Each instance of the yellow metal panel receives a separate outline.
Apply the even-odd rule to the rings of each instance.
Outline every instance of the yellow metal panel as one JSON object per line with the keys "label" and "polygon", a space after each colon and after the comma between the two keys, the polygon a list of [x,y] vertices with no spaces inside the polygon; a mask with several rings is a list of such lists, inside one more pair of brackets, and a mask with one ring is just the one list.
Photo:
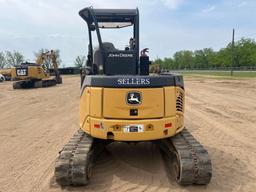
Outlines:
{"label": "yellow metal panel", "polygon": [[164,88],[165,98],[165,117],[175,116],[176,112],[176,88],[174,87],[166,87]]}
{"label": "yellow metal panel", "polygon": [[84,123],[82,127],[81,125],[81,129],[83,130],[88,134],[90,134],[90,118],[88,117]]}
{"label": "yellow metal panel", "polygon": [[[80,98],[80,126],[81,128],[85,126],[84,125],[85,121],[88,119],[90,112],[90,92],[91,88],[85,88]],[[89,129],[89,126],[86,126],[85,128]],[[87,130],[88,132],[91,130]]]}
{"label": "yellow metal panel", "polygon": [[14,67],[12,67],[11,70],[11,77],[14,78],[16,77],[16,71]]}
{"label": "yellow metal panel", "polygon": [[39,79],[41,79],[49,77],[50,76],[46,76],[44,72],[42,67],[34,66],[29,66],[28,69],[28,76],[32,78]]}
{"label": "yellow metal panel", "polygon": [[[160,118],[164,116],[164,93],[163,88],[150,88],[128,89],[124,89],[104,88],[103,105],[103,116],[106,118],[129,119],[133,119],[156,118]],[[136,91],[141,93],[142,99],[142,103],[138,105],[131,105],[127,104],[126,99],[128,92],[132,92],[130,91]],[[138,109],[138,116],[130,116],[130,109]]]}
{"label": "yellow metal panel", "polygon": [[45,73],[42,67],[40,66],[28,66],[28,75],[26,76],[17,76],[16,72],[16,68],[14,66],[11,70],[11,75],[13,79],[38,79],[40,80],[45,78],[49,78],[50,76],[49,74],[45,74]]}
{"label": "yellow metal panel", "polygon": [[11,68],[7,68],[5,69],[0,69],[0,74],[4,75],[5,76],[11,76],[12,72],[12,69]]}
{"label": "yellow metal panel", "polygon": [[95,117],[100,117],[98,118],[102,117],[102,90],[104,89],[100,88],[91,88],[91,92],[90,109],[90,116]]}
{"label": "yellow metal panel", "polygon": [[184,117],[181,113],[180,115],[176,115],[176,120],[177,132],[179,132],[183,129],[181,128],[184,128]]}
{"label": "yellow metal panel", "polygon": [[[113,138],[114,140],[123,141],[140,141],[153,140],[170,137],[176,134],[176,118],[175,116],[173,117],[165,118],[161,119],[139,120],[124,120],[104,119],[90,118],[90,125],[91,135],[94,137],[103,139],[107,139],[107,135],[110,131],[114,136]],[[130,133],[124,132],[124,126],[129,125],[135,125],[133,124],[137,124],[145,126],[144,127],[145,131],[140,133]],[[169,123],[167,124],[171,123],[173,127],[167,128],[165,128],[165,124]],[[101,125],[100,128],[95,128],[94,124]],[[115,129],[115,125],[119,125],[120,129],[116,130]],[[149,130],[145,129],[150,124],[152,128]]]}
{"label": "yellow metal panel", "polygon": [[[148,89],[144,88],[130,89],[123,89],[87,87],[83,92],[80,101],[80,127],[86,132],[96,138],[107,139],[112,139],[120,141],[142,141],[159,139],[173,136],[184,128],[184,111],[176,111],[176,101],[181,91],[184,96],[184,90],[177,87],[153,88]],[[142,93],[142,103],[137,106],[133,106],[126,103],[126,97],[128,92],[135,91]],[[126,125],[143,125],[145,131],[134,133],[128,133],[124,131]],[[139,115],[135,118],[130,116],[130,110],[135,108],[139,110]],[[165,124],[171,124],[171,127],[165,127]]]}

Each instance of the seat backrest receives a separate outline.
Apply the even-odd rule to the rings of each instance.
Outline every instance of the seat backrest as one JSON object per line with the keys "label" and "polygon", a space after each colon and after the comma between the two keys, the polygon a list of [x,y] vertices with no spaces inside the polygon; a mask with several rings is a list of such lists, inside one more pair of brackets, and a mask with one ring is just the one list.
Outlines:
{"label": "seat backrest", "polygon": [[[105,75],[136,75],[137,73],[137,67],[136,54],[134,51],[130,50],[120,50],[116,49],[112,43],[108,42],[104,42],[103,44],[103,48],[106,55],[105,62],[106,62],[104,67],[105,67],[104,71]],[[94,58],[93,65],[93,73],[96,74],[101,73],[103,68],[103,64],[102,57],[101,53],[99,49],[95,49],[93,57]]]}
{"label": "seat backrest", "polygon": [[[101,53],[98,47],[94,52],[93,58],[94,64],[96,64],[98,66],[103,65],[103,63]],[[108,42],[103,42],[102,45],[103,45],[103,49],[108,52],[117,51],[119,50],[115,48],[113,44],[114,43]]]}

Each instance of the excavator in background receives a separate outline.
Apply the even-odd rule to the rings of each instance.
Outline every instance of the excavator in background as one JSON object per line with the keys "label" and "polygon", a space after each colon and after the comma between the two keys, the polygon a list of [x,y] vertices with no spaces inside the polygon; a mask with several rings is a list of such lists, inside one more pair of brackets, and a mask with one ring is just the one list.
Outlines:
{"label": "excavator in background", "polygon": [[[13,87],[14,89],[31,88],[47,87],[56,85],[57,84],[62,84],[62,77],[61,77],[58,69],[58,65],[56,57],[56,54],[54,50],[49,51],[44,53],[41,53],[37,58],[36,63],[21,63],[20,65],[13,67],[11,72],[12,80],[14,80]],[[45,61],[49,58],[50,58],[53,69],[54,69],[55,77],[51,77],[49,71],[45,65]]]}
{"label": "excavator in background", "polygon": [[11,79],[11,68],[7,68],[3,69],[0,69],[0,74],[3,75],[3,76],[5,80],[6,81],[10,81]]}
{"label": "excavator in background", "polygon": [[5,81],[5,77],[1,74],[0,75],[0,82],[1,82]]}
{"label": "excavator in background", "polygon": [[[156,70],[157,74],[150,74],[149,69],[150,62],[145,49],[140,54],[139,49],[139,13],[138,9],[96,9],[89,7],[79,11],[80,16],[86,21],[88,27],[89,41],[89,46],[85,74],[81,79],[80,104],[80,129],[73,135],[69,141],[60,152],[55,164],[55,176],[56,180],[61,186],[74,185],[86,185],[91,177],[95,158],[101,153],[105,146],[114,142],[120,142],[133,143],[149,141],[158,145],[162,152],[163,158],[168,168],[180,185],[190,185],[194,184],[205,185],[210,182],[212,174],[212,166],[210,158],[206,149],[190,134],[189,130],[185,128],[184,122],[185,102],[185,92],[183,78],[181,75],[169,73],[163,74]],[[123,27],[133,27],[133,32],[131,35],[130,46],[123,49],[117,49],[112,42],[102,42],[101,30],[113,29],[117,30]],[[96,32],[98,48],[95,48],[92,36],[92,32]]]}
{"label": "excavator in background", "polygon": [[153,74],[160,74],[161,72],[161,66],[158,64],[151,64],[149,67],[149,72]]}

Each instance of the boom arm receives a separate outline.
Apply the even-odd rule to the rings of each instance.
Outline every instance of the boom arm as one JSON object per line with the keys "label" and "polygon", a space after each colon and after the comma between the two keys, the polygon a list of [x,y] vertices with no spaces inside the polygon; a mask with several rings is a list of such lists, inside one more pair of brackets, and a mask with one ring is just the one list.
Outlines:
{"label": "boom arm", "polygon": [[53,66],[57,82],[60,83],[62,83],[62,77],[61,79],[60,74],[58,68],[57,60],[56,56],[55,51],[51,50],[50,53],[50,57],[52,62],[52,66]]}
{"label": "boom arm", "polygon": [[43,65],[46,59],[50,58],[51,60],[52,66],[54,70],[55,75],[57,83],[62,83],[62,79],[58,70],[58,66],[57,61],[56,54],[54,50],[50,50],[52,51],[48,51],[44,53],[41,53],[37,58],[36,63],[40,65]]}
{"label": "boom arm", "polygon": [[51,52],[48,51],[44,53],[41,53],[37,58],[36,63],[40,65],[43,65],[45,61],[49,56],[49,53]]}

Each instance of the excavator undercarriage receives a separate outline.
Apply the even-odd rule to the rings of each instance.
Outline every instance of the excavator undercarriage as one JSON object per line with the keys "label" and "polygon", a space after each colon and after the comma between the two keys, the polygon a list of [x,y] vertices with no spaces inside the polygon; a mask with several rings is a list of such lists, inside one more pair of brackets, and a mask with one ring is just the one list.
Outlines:
{"label": "excavator undercarriage", "polygon": [[[165,164],[167,168],[168,174],[173,176],[180,185],[190,185],[194,184],[199,185],[205,185],[210,182],[212,174],[212,165],[208,153],[200,143],[189,133],[187,129],[185,129],[175,136],[170,138],[153,141],[152,142],[159,146]],[[105,146],[111,143],[111,141],[102,140],[93,138],[81,130],[78,130],[71,138],[69,142],[61,150],[55,166],[55,173],[56,181],[62,186],[69,186],[67,185],[78,186],[87,185],[92,174],[93,166],[95,162],[95,158],[104,150]]]}
{"label": "excavator undercarriage", "polygon": [[25,80],[20,80],[16,82],[13,83],[13,89],[22,89],[37,88],[46,87],[55,86],[57,83],[56,79],[52,78],[48,78],[50,79],[36,80],[31,79]]}

